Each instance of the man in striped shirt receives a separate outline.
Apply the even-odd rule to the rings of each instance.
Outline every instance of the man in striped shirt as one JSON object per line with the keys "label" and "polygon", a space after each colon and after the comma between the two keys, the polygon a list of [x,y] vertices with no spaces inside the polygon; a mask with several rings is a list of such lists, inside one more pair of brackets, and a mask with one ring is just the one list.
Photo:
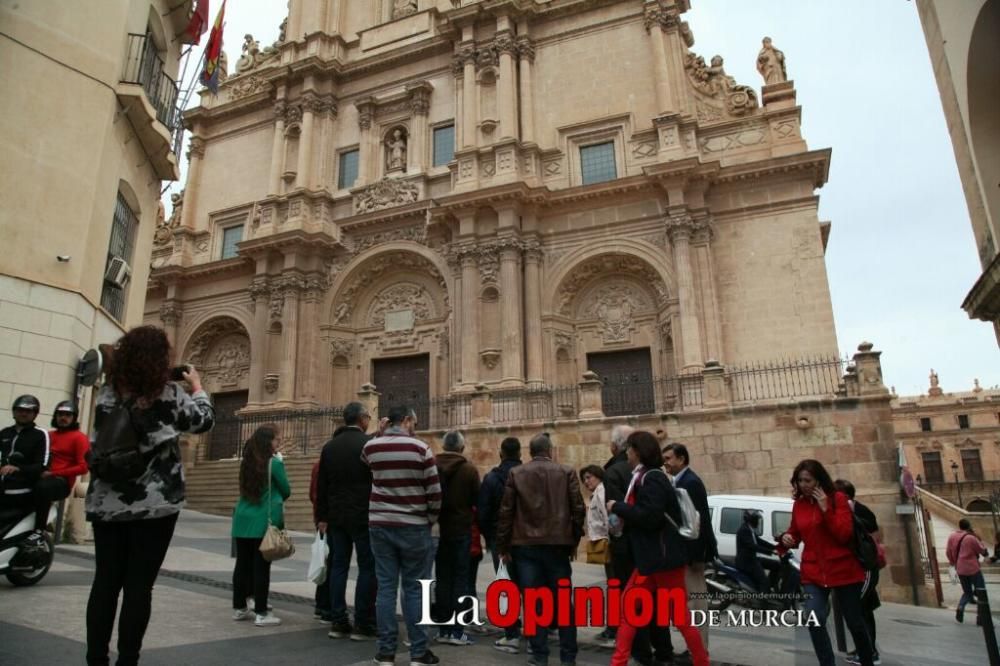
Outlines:
{"label": "man in striped shirt", "polygon": [[398,588],[402,580],[402,608],[410,643],[411,665],[439,664],[439,660],[427,647],[427,633],[418,623],[421,617],[421,591],[419,579],[429,577],[433,553],[431,527],[437,520],[441,508],[442,494],[435,458],[429,446],[413,436],[417,423],[416,413],[406,406],[394,406],[388,412],[388,426],[382,434],[366,443],[360,457],[372,470],[372,489],[369,502],[369,529],[378,585],[376,605],[378,632],[376,663],[380,666],[394,666],[398,629],[395,613]]}

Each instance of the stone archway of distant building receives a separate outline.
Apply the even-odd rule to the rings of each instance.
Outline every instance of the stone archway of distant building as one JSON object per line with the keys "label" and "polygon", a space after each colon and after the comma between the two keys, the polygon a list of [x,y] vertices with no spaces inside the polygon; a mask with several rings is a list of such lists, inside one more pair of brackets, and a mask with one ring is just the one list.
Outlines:
{"label": "stone archway of distant building", "polygon": [[614,351],[633,350],[649,359],[647,375],[672,375],[676,364],[671,322],[676,313],[676,302],[673,297],[675,280],[672,268],[665,260],[663,250],[643,241],[625,239],[614,243],[582,248],[561,260],[549,274],[543,296],[543,318],[548,337],[545,344],[546,376],[560,384],[578,380],[581,371],[591,369],[588,359],[591,355]]}
{"label": "stone archway of distant building", "polygon": [[324,304],[321,324],[322,336],[329,346],[329,371],[320,374],[326,378],[319,390],[334,405],[351,400],[360,385],[372,382],[375,360],[408,357],[424,357],[430,379],[428,392],[435,395],[447,392],[450,376],[447,349],[451,333],[451,287],[446,263],[440,255],[420,244],[406,241],[397,241],[379,246],[359,255],[345,267],[335,279]]}
{"label": "stone archway of distant building", "polygon": [[987,513],[991,512],[992,508],[989,500],[983,498],[977,497],[969,501],[964,510],[971,512],[983,512]]}

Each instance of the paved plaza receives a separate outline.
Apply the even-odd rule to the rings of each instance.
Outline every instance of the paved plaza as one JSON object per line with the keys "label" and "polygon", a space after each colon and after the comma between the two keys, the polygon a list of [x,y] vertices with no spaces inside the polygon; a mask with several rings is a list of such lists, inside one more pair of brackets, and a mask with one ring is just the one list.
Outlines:
{"label": "paved plaza", "polygon": [[[141,663],[174,666],[186,664],[306,664],[345,665],[371,663],[374,643],[327,639],[326,626],[313,618],[312,599],[314,587],[305,580],[311,535],[296,533],[298,552],[294,558],[274,564],[272,571],[272,603],[284,624],[275,628],[255,628],[252,623],[231,621],[230,587],[232,568],[228,519],[187,511],[183,513],[154,592],[153,612]],[[75,664],[84,662],[85,610],[93,568],[93,546],[59,546],[53,569],[37,587],[19,589],[0,583],[0,664]],[[971,620],[957,626],[950,610],[886,604],[878,612],[882,664],[889,666],[931,666],[980,665],[987,662],[982,633]],[[752,629],[724,627],[711,631],[712,664],[740,664],[750,666],[812,665],[816,663],[805,629]],[[480,666],[524,664],[527,655],[503,655],[490,647],[497,632],[491,628],[488,634],[475,634],[476,644],[470,647],[433,646],[443,664],[476,663]],[[591,641],[598,629],[581,629],[580,664],[608,664],[611,651],[595,647]],[[574,565],[574,585],[599,583],[600,567],[578,563]],[[480,593],[491,580],[487,567],[482,567],[479,579]],[[684,645],[675,632],[674,646]],[[402,652],[396,663],[406,663]]]}

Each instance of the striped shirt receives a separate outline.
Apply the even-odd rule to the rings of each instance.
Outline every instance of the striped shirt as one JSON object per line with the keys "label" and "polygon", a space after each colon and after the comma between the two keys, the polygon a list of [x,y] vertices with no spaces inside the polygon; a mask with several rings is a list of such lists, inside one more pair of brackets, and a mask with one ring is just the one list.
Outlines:
{"label": "striped shirt", "polygon": [[371,468],[373,480],[369,503],[369,525],[383,527],[427,526],[436,523],[441,508],[442,494],[438,472],[433,452],[427,444],[409,435],[401,428],[390,428],[381,436],[366,442],[361,455],[361,460]]}

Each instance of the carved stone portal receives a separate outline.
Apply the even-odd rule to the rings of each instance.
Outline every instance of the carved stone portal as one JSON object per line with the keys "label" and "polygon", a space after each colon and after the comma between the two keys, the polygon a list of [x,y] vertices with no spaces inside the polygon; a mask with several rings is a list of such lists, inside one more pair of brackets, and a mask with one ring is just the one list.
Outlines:
{"label": "carved stone portal", "polygon": [[630,340],[630,334],[633,324],[633,314],[640,311],[648,311],[651,307],[648,297],[637,288],[623,282],[603,286],[587,296],[581,312],[582,318],[596,318],[600,321],[603,340],[607,343],[626,342]]}
{"label": "carved stone portal", "polygon": [[380,292],[373,302],[369,309],[368,322],[369,326],[378,327],[385,327],[387,314],[408,311],[412,312],[412,319],[414,323],[431,319],[435,317],[435,310],[432,300],[423,287],[409,283],[397,283]]}
{"label": "carved stone portal", "polygon": [[[666,305],[668,294],[666,285],[655,270],[645,262],[634,257],[609,254],[592,258],[575,267],[563,281],[557,294],[556,307],[559,313],[566,316],[571,316],[578,296],[597,279],[606,281],[613,276],[627,276],[643,285],[652,290],[655,300],[655,308],[661,308]],[[633,299],[634,311],[638,310],[638,302]],[[633,294],[643,292],[638,288],[634,288]],[[643,310],[648,308],[643,304]]]}

